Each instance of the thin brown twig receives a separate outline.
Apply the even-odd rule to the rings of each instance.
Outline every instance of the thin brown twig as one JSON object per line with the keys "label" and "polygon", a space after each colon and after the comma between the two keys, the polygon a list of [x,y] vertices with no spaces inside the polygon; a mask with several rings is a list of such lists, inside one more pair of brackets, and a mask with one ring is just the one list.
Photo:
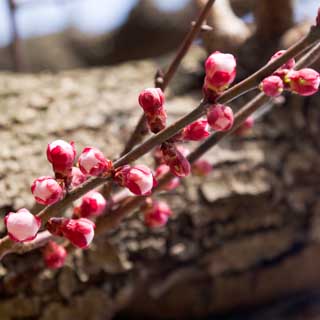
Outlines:
{"label": "thin brown twig", "polygon": [[21,43],[18,31],[17,24],[16,12],[17,6],[14,0],[8,0],[9,13],[9,17],[12,37],[10,47],[11,54],[13,61],[14,71],[18,72],[22,71],[22,60],[21,47]]}
{"label": "thin brown twig", "polygon": [[[269,64],[263,67],[251,76],[223,93],[216,101],[222,103],[227,103],[235,98],[251,89],[256,87],[263,78],[271,74],[283,64],[306,48],[311,46],[319,39],[320,28],[312,27],[307,35],[294,45],[287,50],[285,54],[276,59]],[[136,160],[156,146],[167,140],[180,131],[182,128],[196,120],[203,114],[208,106],[206,102],[201,102],[200,105],[191,112],[178,120],[173,124],[157,134],[153,136],[119,159],[114,163],[114,167],[117,168]],[[56,216],[73,202],[89,191],[109,181],[111,176],[99,177],[90,179],[80,186],[71,191],[64,199],[50,206],[45,207],[38,215],[44,223],[52,216]],[[0,239],[0,258],[9,252],[18,252],[20,247],[25,245],[15,243],[10,240],[8,236]],[[110,213],[110,219],[114,219],[114,221],[118,221],[118,217],[114,217],[114,215]],[[136,197],[132,201],[140,202],[143,197]],[[124,207],[132,206],[129,201]],[[100,229],[98,221],[98,231]],[[125,210],[121,208],[118,210]]]}
{"label": "thin brown twig", "polygon": [[[208,0],[206,5],[201,11],[196,21],[192,26],[191,30],[187,34],[182,43],[170,65],[164,75],[155,77],[155,86],[161,88],[164,92],[177,70],[181,62],[189,50],[194,40],[202,29],[203,22],[205,21],[209,14],[211,8],[215,1],[216,0]],[[144,114],[142,114],[136,126],[121,155],[122,156],[129,152],[136,144],[140,143],[142,139],[148,132],[146,124],[146,119]]]}

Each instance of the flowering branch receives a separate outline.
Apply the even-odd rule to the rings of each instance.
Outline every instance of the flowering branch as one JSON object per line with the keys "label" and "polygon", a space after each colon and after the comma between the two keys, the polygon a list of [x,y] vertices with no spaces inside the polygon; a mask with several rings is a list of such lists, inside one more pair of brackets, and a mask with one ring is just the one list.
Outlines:
{"label": "flowering branch", "polygon": [[[256,87],[262,79],[275,71],[290,59],[306,49],[319,39],[319,28],[312,27],[308,35],[290,48],[282,55],[275,59],[248,78],[216,97],[215,102],[225,103],[234,99],[238,96]],[[170,126],[155,135],[122,157],[113,164],[115,170],[131,162],[136,160],[156,146],[166,141],[178,133],[182,129],[196,120],[205,112],[210,105],[207,101],[202,101],[200,105],[191,112]],[[109,173],[102,177],[98,176],[89,180],[73,190],[62,200],[43,209],[37,216],[45,222],[52,216],[58,216],[66,207],[89,191],[101,185],[110,180],[112,174]],[[144,197],[137,197],[128,201],[120,208],[109,215],[98,219],[97,224],[97,232],[98,234],[109,228],[118,224],[124,216],[144,200]],[[10,252],[23,252],[26,245],[14,243],[6,236],[0,240],[0,258]],[[242,121],[258,107],[257,102],[261,103],[260,97],[256,100],[250,103],[236,114],[235,125],[235,130]],[[188,159],[192,162],[205,151],[205,149],[211,147],[228,133],[219,133],[212,136],[214,140],[207,139],[211,142],[197,149],[198,154],[192,153]],[[62,220],[65,235],[70,231]],[[170,176],[167,176],[161,181],[160,186],[170,178]],[[38,241],[36,240],[29,248],[36,247]],[[87,227],[92,231],[92,225]],[[318,48],[318,45],[312,49]],[[51,228],[51,233],[54,233]]]}
{"label": "flowering branch", "polygon": [[[182,60],[191,47],[191,45],[198,34],[201,30],[203,23],[209,15],[211,8],[215,1],[216,0],[208,0],[207,3],[201,11],[195,23],[193,24],[191,29],[184,39],[175,57],[172,61],[170,65],[164,75],[156,75],[155,82],[155,86],[159,88],[164,92],[176,72]],[[146,118],[144,113],[140,118],[132,134],[123,151],[121,155],[122,156],[129,152],[132,148],[142,140],[143,136],[147,133],[146,126]]]}

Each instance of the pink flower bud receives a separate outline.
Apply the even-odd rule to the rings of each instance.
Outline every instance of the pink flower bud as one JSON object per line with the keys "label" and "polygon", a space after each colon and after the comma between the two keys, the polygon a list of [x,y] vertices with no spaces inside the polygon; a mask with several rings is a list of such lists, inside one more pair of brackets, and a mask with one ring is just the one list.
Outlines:
{"label": "pink flower bud", "polygon": [[93,176],[98,176],[101,174],[107,173],[112,170],[112,162],[104,157],[103,153],[99,150],[95,148],[91,147],[88,147],[84,148],[80,156],[79,155],[78,164],[80,169],[83,174]]}
{"label": "pink flower bud", "polygon": [[208,175],[212,170],[213,169],[212,166],[207,160],[203,159],[199,159],[192,164],[192,173],[195,175],[203,177]]}
{"label": "pink flower bud", "polygon": [[46,226],[49,232],[56,236],[63,236],[69,240],[74,246],[81,248],[87,248],[93,240],[94,236],[94,232],[95,224],[91,221],[85,218],[76,219],[62,218],[50,218]]}
{"label": "pink flower bud", "polygon": [[159,88],[147,88],[140,93],[139,98],[139,103],[140,105],[146,113],[153,113],[158,109],[164,105],[165,99],[164,95],[161,89]]}
{"label": "pink flower bud", "polygon": [[230,130],[233,125],[234,119],[233,111],[230,107],[222,105],[223,104],[215,104],[217,105],[213,105],[208,109],[207,113],[207,117],[208,123],[211,127],[213,129],[216,131],[226,131]]}
{"label": "pink flower bud", "polygon": [[164,143],[160,146],[162,151],[165,164],[167,164],[170,168],[171,173],[175,175],[175,176],[182,177],[188,176],[190,174],[191,168],[189,161],[187,159],[178,149],[173,143]]}
{"label": "pink flower bud", "polygon": [[[281,66],[278,70],[288,69],[292,69],[295,65],[295,60],[294,58],[290,58],[286,63]],[[273,55],[268,63],[270,63],[281,56],[287,51],[285,50],[280,50]]]}
{"label": "pink flower bud", "polygon": [[234,81],[236,74],[236,60],[232,54],[226,54],[216,51],[208,57],[205,63],[206,78],[205,79],[205,88],[208,89],[219,92],[224,90]]}
{"label": "pink flower bud", "polygon": [[276,97],[282,94],[284,88],[284,84],[282,80],[279,76],[275,76],[273,75],[268,77],[267,77],[261,82],[260,86],[260,90],[265,94],[268,96],[272,97]]}
{"label": "pink flower bud", "polygon": [[[170,172],[170,167],[164,164],[162,164],[156,169],[155,174],[156,179],[158,180],[165,176],[166,174]],[[174,177],[164,186],[161,188],[167,191],[169,191],[173,190],[178,187],[180,183],[180,179],[178,177]]]}
{"label": "pink flower bud", "polygon": [[126,187],[133,193],[136,195],[147,195],[151,194],[152,187],[156,187],[157,183],[151,171],[147,166],[143,165],[137,165],[132,167],[128,165],[126,165],[117,169],[114,178],[117,183],[121,186]]}
{"label": "pink flower bud", "polygon": [[48,143],[47,152],[47,157],[48,161],[52,164],[54,172],[62,175],[63,176],[69,176],[75,159],[76,153],[73,141],[70,144],[62,140],[56,140],[49,144]]}
{"label": "pink flower bud", "polygon": [[208,128],[209,128],[207,120],[198,120],[184,128],[183,133],[183,139],[186,140],[195,141],[199,141],[204,139],[209,136],[210,132],[209,134]]}
{"label": "pink flower bud", "polygon": [[253,116],[249,116],[238,128],[234,133],[239,136],[246,135],[251,130],[254,125],[254,120]]}
{"label": "pink flower bud", "polygon": [[107,205],[107,201],[105,199],[102,194],[96,191],[91,191],[82,197],[80,205],[75,207],[74,210],[74,215],[78,217],[88,218],[89,217],[97,216],[101,215],[104,211]]}
{"label": "pink flower bud", "polygon": [[8,232],[9,237],[14,241],[19,242],[31,241],[35,238],[38,231],[41,225],[41,219],[31,214],[27,209],[23,208],[15,212],[11,212],[6,216],[4,221]]}
{"label": "pink flower bud", "polygon": [[71,185],[72,187],[76,187],[80,185],[87,180],[87,179],[86,175],[82,173],[80,169],[78,167],[74,167],[72,168],[71,177]]}
{"label": "pink flower bud", "polygon": [[165,226],[168,220],[168,217],[172,215],[172,212],[169,206],[165,202],[161,201],[153,201],[151,202],[153,203],[146,207],[147,208],[143,211],[144,215],[144,220],[145,224],[149,227],[160,227]]}
{"label": "pink flower bud", "polygon": [[156,111],[152,112],[146,112],[145,114],[147,121],[149,127],[151,132],[156,133],[157,133],[162,130],[166,127],[167,114],[164,108],[165,107],[160,106]]}
{"label": "pink flower bud", "polygon": [[43,256],[44,262],[47,267],[51,269],[56,269],[60,268],[64,265],[66,257],[67,257],[67,252],[65,248],[61,245],[60,245],[53,241],[49,241],[47,245],[45,247],[43,251]]}
{"label": "pink flower bud", "polygon": [[320,8],[319,6],[317,15],[316,20],[316,26],[319,27],[320,27]]}
{"label": "pink flower bud", "polygon": [[41,204],[45,205],[49,205],[54,203],[61,199],[63,196],[63,190],[57,181],[51,177],[45,176],[44,177],[40,177],[36,179],[33,183],[31,187],[32,194],[34,195],[36,201]]}
{"label": "pink flower bud", "polygon": [[297,71],[291,71],[288,75],[289,84],[292,91],[302,96],[309,96],[315,94],[318,90],[320,82],[320,76],[318,72],[312,69],[309,68],[305,68]]}

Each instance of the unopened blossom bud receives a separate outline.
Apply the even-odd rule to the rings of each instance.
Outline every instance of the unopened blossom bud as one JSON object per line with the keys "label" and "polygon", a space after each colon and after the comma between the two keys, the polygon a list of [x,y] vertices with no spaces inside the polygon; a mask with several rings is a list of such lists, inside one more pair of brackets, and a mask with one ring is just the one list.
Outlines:
{"label": "unopened blossom bud", "polygon": [[190,164],[186,157],[178,149],[173,143],[163,143],[161,147],[165,164],[169,166],[171,173],[175,175],[175,176],[182,177],[188,176],[190,174],[191,168]]}
{"label": "unopened blossom bud", "polygon": [[[159,180],[163,177],[168,173],[170,172],[170,167],[164,164],[162,164],[156,169],[155,174],[156,179]],[[177,177],[173,177],[167,184],[161,188],[167,191],[170,191],[178,187],[180,183],[180,179]]]}
{"label": "unopened blossom bud", "polygon": [[[285,69],[289,70],[293,68],[295,65],[295,60],[294,58],[290,58],[286,63],[281,66],[278,70],[280,69],[281,70]],[[286,51],[287,50],[280,50],[273,55],[268,63],[270,63],[274,61],[276,59],[283,55]]]}
{"label": "unopened blossom bud", "polygon": [[316,26],[319,27],[320,27],[320,8],[319,6],[317,15],[316,20]]}
{"label": "unopened blossom bud", "polygon": [[153,112],[146,112],[145,114],[147,121],[149,127],[151,132],[156,133],[160,132],[162,130],[166,127],[167,115],[167,114],[164,107],[162,106],[155,111]]}
{"label": "unopened blossom bud", "polygon": [[66,238],[75,246],[81,248],[87,248],[90,244],[94,238],[94,234],[95,224],[91,221],[85,218],[76,219],[62,218],[50,218],[46,225],[48,231],[56,236],[62,236]]}
{"label": "unopened blossom bud", "polygon": [[80,185],[87,180],[87,178],[85,174],[83,174],[81,170],[77,167],[73,167],[71,173],[71,185],[72,187],[76,187]]}
{"label": "unopened blossom bud", "polygon": [[212,166],[207,160],[203,159],[199,159],[193,163],[192,166],[192,173],[195,175],[203,177],[206,176],[211,173],[212,169],[213,169]]}
{"label": "unopened blossom bud", "polygon": [[136,195],[147,195],[151,194],[152,188],[157,185],[157,183],[151,171],[147,166],[143,165],[139,165],[133,166],[126,165],[117,169],[114,176],[114,180],[121,186],[128,188],[130,191]]}
{"label": "unopened blossom bud", "polygon": [[172,212],[170,208],[165,201],[152,201],[152,203],[144,209],[143,214],[144,212],[144,220],[145,224],[149,227],[160,227],[165,226],[167,222],[170,215],[171,217],[172,213]]}
{"label": "unopened blossom bud", "polygon": [[231,129],[233,125],[234,119],[233,111],[230,107],[220,104],[215,104],[210,107],[207,112],[207,117],[208,123],[211,127],[213,129],[216,131],[227,131]]}
{"label": "unopened blossom bud", "polygon": [[268,96],[272,97],[276,97],[282,94],[284,88],[284,84],[282,80],[279,76],[272,75],[267,77],[261,82],[259,87],[262,92]]}
{"label": "unopened blossom bud", "polygon": [[298,94],[302,96],[309,96],[314,94],[318,91],[320,82],[320,76],[318,72],[310,68],[306,68],[296,71],[291,71],[288,75],[288,79],[290,87],[290,88],[293,92]]}
{"label": "unopened blossom bud", "polygon": [[74,143],[72,141],[70,144],[62,140],[56,140],[49,144],[48,143],[47,152],[47,157],[48,161],[52,164],[54,172],[60,175],[65,176],[69,176],[76,156],[76,151],[74,147]]}
{"label": "unopened blossom bud", "polygon": [[139,98],[139,103],[140,105],[146,113],[153,113],[161,107],[162,107],[165,101],[165,98],[163,93],[161,89],[159,88],[147,88],[140,93]]}
{"label": "unopened blossom bud", "polygon": [[183,129],[183,139],[186,140],[195,141],[199,141],[204,139],[210,135],[208,134],[210,134],[208,130],[209,128],[207,120],[197,120],[189,125]]}
{"label": "unopened blossom bud", "polygon": [[54,179],[52,177],[44,176],[36,179],[33,183],[31,187],[32,194],[34,195],[36,201],[41,204],[46,205],[50,205],[56,202],[62,198],[63,196],[63,190],[59,183]]}
{"label": "unopened blossom bud", "polygon": [[88,218],[89,217],[97,216],[101,215],[104,211],[107,205],[107,201],[105,199],[102,194],[96,191],[90,191],[85,195],[81,198],[81,202],[80,205],[75,207],[74,210],[74,215],[78,217]]}
{"label": "unopened blossom bud", "polygon": [[79,155],[78,164],[80,169],[83,174],[93,176],[98,176],[102,174],[107,173],[111,170],[112,170],[112,162],[104,157],[103,153],[99,150],[95,148],[91,147],[87,147],[85,148],[84,148],[80,156]]}
{"label": "unopened blossom bud", "polygon": [[152,154],[155,161],[157,165],[163,164],[164,162],[163,155],[161,149],[161,147],[160,146],[156,146]]}
{"label": "unopened blossom bud", "polygon": [[11,212],[6,216],[4,221],[8,232],[9,237],[14,241],[19,242],[31,241],[35,238],[39,229],[41,225],[41,219],[31,214],[27,209],[23,208],[15,212]]}
{"label": "unopened blossom bud", "polygon": [[64,264],[67,256],[67,252],[65,248],[61,245],[60,245],[55,242],[50,240],[46,246],[45,247],[42,253],[43,255],[44,262],[46,266],[47,267],[51,269],[56,269],[61,268]]}
{"label": "unopened blossom bud", "polygon": [[238,128],[234,133],[237,135],[241,136],[246,134],[251,131],[251,130],[254,125],[254,120],[253,116],[249,116]]}
{"label": "unopened blossom bud", "polygon": [[205,73],[206,71],[205,86],[204,84],[205,89],[210,89],[217,92],[220,92],[224,90],[234,81],[236,74],[236,60],[232,54],[226,54],[216,51],[208,57],[205,63]]}

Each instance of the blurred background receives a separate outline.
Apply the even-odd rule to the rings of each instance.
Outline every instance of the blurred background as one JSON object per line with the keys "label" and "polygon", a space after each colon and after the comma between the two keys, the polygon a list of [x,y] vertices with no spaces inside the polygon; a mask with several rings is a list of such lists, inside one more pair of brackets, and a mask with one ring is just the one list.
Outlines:
{"label": "blurred background", "polygon": [[[15,56],[9,48],[13,41],[17,38],[19,60],[17,69],[25,71],[58,70],[94,65],[106,65],[133,59],[139,59],[161,55],[174,50],[189,26],[197,11],[193,1],[187,0],[2,0],[0,4],[0,56],[0,69],[11,70],[15,69],[13,61]],[[300,22],[313,16],[318,4],[318,0],[295,0],[294,20]],[[231,2],[236,13],[241,15],[246,22],[252,22],[254,15],[247,9],[254,6],[254,0],[239,1],[235,0]]]}

